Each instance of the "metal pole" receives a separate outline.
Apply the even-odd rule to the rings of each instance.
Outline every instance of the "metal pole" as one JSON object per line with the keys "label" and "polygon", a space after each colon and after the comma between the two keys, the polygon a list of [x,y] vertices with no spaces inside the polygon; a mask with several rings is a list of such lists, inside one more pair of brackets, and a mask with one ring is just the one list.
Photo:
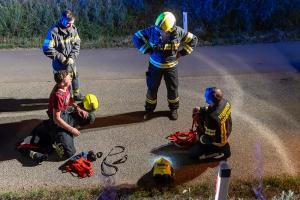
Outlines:
{"label": "metal pole", "polygon": [[229,181],[231,173],[231,169],[228,164],[224,161],[221,161],[219,166],[219,170],[217,179],[216,190],[215,200],[226,200],[227,198],[228,191],[229,187]]}
{"label": "metal pole", "polygon": [[187,12],[183,12],[183,23],[184,31],[187,32],[188,32],[188,25],[187,16]]}

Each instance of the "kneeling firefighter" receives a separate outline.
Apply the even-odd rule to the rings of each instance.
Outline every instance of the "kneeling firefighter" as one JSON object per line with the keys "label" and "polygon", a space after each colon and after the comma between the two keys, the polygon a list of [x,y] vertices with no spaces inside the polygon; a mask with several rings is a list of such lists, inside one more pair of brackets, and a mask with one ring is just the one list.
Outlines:
{"label": "kneeling firefighter", "polygon": [[136,32],[133,37],[134,44],[139,51],[144,54],[150,54],[150,58],[148,70],[146,73],[146,80],[148,89],[147,92],[145,106],[145,111],[144,119],[148,119],[151,118],[152,114],[156,107],[157,101],[157,94],[161,81],[162,77],[164,77],[167,89],[167,94],[171,120],[177,120],[178,116],[177,111],[179,107],[178,84],[178,70],[177,72],[178,59],[183,56],[188,55],[192,52],[197,43],[198,40],[196,36],[189,32],[185,32],[182,28],[176,26],[176,17],[170,12],[163,12],[156,19],[155,25]]}
{"label": "kneeling firefighter", "polygon": [[223,92],[218,88],[214,87],[210,87],[205,89],[205,99],[208,106],[204,107],[197,107],[193,109],[193,117],[196,121],[198,125],[197,129],[198,139],[197,143],[193,145],[189,151],[191,157],[197,159],[204,160],[202,159],[222,160],[226,159],[231,156],[230,147],[228,142],[228,138],[231,133],[232,128],[231,109],[231,104],[227,100],[223,98]]}
{"label": "kneeling firefighter", "polygon": [[[47,159],[48,155],[53,149],[57,152],[59,156],[67,158],[73,155],[75,151],[69,155],[65,155],[68,151],[68,147],[74,149],[74,142],[68,142],[68,146],[65,140],[57,140],[57,125],[53,124],[52,119],[47,119],[49,120],[45,120],[34,128],[31,132],[30,135],[25,138],[17,144],[16,149],[22,153],[22,154],[38,163],[40,163]],[[90,124],[94,122],[95,118],[93,114],[88,116],[90,116],[88,120],[83,120],[76,114],[77,108],[69,107],[64,116],[70,116],[64,118],[69,124],[71,120],[74,126]],[[76,106],[80,107],[86,111],[90,113],[98,109],[98,101],[96,96],[92,94],[87,94],[84,98],[82,103],[80,103]],[[69,134],[65,131],[61,130],[63,134]],[[65,118],[69,118],[67,121]]]}

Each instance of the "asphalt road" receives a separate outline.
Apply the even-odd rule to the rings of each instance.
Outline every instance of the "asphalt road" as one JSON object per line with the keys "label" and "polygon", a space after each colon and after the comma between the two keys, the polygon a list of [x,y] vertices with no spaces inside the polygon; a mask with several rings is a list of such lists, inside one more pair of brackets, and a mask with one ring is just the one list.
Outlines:
{"label": "asphalt road", "polygon": [[[193,107],[204,105],[203,92],[207,86],[216,86],[222,88],[227,99],[232,102],[233,131],[229,141],[231,146],[232,155],[228,162],[232,168],[232,179],[254,179],[261,175],[268,176],[299,175],[300,171],[299,149],[300,133],[300,73],[300,42],[234,46],[204,47],[195,49],[192,55],[181,59],[179,67],[180,81],[179,91],[181,100],[178,121],[170,121],[166,115],[168,109],[165,84],[162,84],[159,91],[157,113],[154,119],[143,121],[142,116],[146,90],[145,77],[148,57],[140,54],[134,49],[98,49],[82,50],[78,62],[78,69],[83,93],[94,93],[100,100],[100,109],[96,112],[97,118],[96,124],[81,131],[81,135],[75,141],[78,152],[90,150],[101,151],[106,155],[115,145],[121,145],[126,148],[125,152],[117,157],[110,158],[110,163],[127,154],[129,159],[124,163],[118,165],[118,172],[110,179],[115,184],[149,184],[148,177],[154,159],[161,155],[170,156],[176,168],[176,183],[208,182],[213,189],[219,163],[187,163],[185,153],[167,145],[166,135],[179,130],[186,131],[191,127],[191,112]],[[94,167],[95,175],[89,178],[79,179],[60,172],[57,168],[64,162],[56,162],[53,156],[41,165],[33,166],[14,150],[14,144],[29,133],[42,119],[46,119],[47,98],[54,84],[50,60],[43,55],[40,49],[0,50],[0,170],[0,191],[6,191],[41,187],[80,186],[104,184],[105,180],[101,174],[100,166],[103,158],[96,161]]]}

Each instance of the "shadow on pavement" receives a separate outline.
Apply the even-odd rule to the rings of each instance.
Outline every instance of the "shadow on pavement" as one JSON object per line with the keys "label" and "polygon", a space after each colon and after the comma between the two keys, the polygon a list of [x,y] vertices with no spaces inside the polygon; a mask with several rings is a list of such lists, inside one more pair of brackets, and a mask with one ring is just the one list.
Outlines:
{"label": "shadow on pavement", "polygon": [[0,112],[12,112],[25,111],[40,110],[47,109],[48,107],[48,103],[49,99],[0,99]]}
{"label": "shadow on pavement", "polygon": [[[19,152],[15,150],[16,143],[22,140],[29,135],[32,130],[40,123],[42,122],[42,120],[36,119],[31,119],[29,120],[25,120],[17,122],[8,123],[0,124],[0,162],[8,160],[16,159],[21,162],[25,166],[31,166],[31,161],[23,157]],[[108,127],[118,125],[122,125],[134,123],[144,122],[143,115],[145,111],[135,111],[137,112],[132,112],[120,114],[109,116],[100,117],[96,118],[95,124],[83,127],[83,129],[90,129],[95,128]],[[154,114],[153,118],[158,117],[163,117],[168,115],[169,111],[159,111]],[[48,159],[49,160],[57,161],[50,155]]]}
{"label": "shadow on pavement", "polygon": [[36,119],[32,119],[28,120],[24,120],[19,122],[8,123],[4,124],[0,124],[0,138],[1,136],[0,145],[0,162],[8,160],[16,159],[25,166],[35,166],[36,164],[22,156],[15,148],[16,143],[24,138],[29,135],[30,131],[36,126],[40,123],[42,122],[42,120]]}
{"label": "shadow on pavement", "polygon": [[[82,129],[86,129],[99,128],[113,126],[130,124],[135,123],[140,123],[146,121],[143,119],[144,113],[144,111],[136,111],[134,112],[125,113],[109,116],[97,117],[94,124],[83,127]],[[169,111],[158,111],[153,113],[153,116],[150,120],[154,118],[163,117],[168,117],[169,115]]]}

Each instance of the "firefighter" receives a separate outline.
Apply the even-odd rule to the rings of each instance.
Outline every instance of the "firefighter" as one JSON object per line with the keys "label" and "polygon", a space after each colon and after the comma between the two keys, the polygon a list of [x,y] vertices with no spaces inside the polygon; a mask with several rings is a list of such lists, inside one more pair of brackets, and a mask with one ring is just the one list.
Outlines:
{"label": "firefighter", "polygon": [[205,99],[208,106],[204,107],[197,107],[193,109],[193,117],[197,124],[197,134],[198,140],[196,144],[189,149],[189,153],[192,158],[201,160],[208,159],[215,159],[220,160],[227,159],[231,154],[228,139],[232,129],[231,108],[231,104],[227,100],[223,98],[223,94],[221,89],[214,87],[210,87],[205,89]]}
{"label": "firefighter", "polygon": [[26,156],[38,162],[39,163],[47,159],[48,155],[54,148],[60,158],[68,158],[74,155],[76,152],[74,144],[74,137],[80,135],[78,127],[94,123],[95,119],[94,111],[98,109],[98,101],[96,96],[92,94],[88,94],[84,97],[83,101],[78,104],[70,97],[70,90],[71,79],[69,73],[65,70],[60,70],[54,76],[56,83],[50,95],[48,109],[47,113],[50,119],[44,121],[33,129],[33,131],[24,140],[17,144],[17,149]]}
{"label": "firefighter", "polygon": [[49,101],[49,105],[47,113],[49,117],[49,123],[52,130],[51,135],[55,144],[54,147],[59,157],[64,158],[68,158],[74,155],[76,152],[74,144],[74,137],[81,135],[79,129],[78,131],[78,126],[81,126],[94,123],[95,119],[94,111],[98,108],[98,100],[94,95],[90,94],[86,95],[83,100],[83,103],[77,104],[75,100],[70,96],[70,89],[71,80],[70,76],[66,70],[60,70],[55,74],[55,78],[56,84],[53,89],[50,95]]}
{"label": "firefighter", "polygon": [[182,28],[176,26],[176,20],[174,15],[170,12],[163,12],[156,19],[155,25],[136,32],[133,37],[134,44],[139,51],[144,54],[150,54],[150,58],[148,70],[146,73],[146,80],[148,89],[146,94],[145,111],[144,119],[148,119],[151,118],[152,114],[156,107],[157,101],[157,94],[161,81],[162,77],[164,77],[167,89],[167,94],[171,120],[177,120],[178,116],[177,111],[179,107],[178,84],[178,73],[177,66],[179,58],[183,56],[188,55],[192,52],[197,43],[198,40],[196,36],[189,32],[185,32]]}
{"label": "firefighter", "polygon": [[72,75],[72,87],[74,99],[77,101],[82,101],[84,96],[80,93],[79,84],[79,76],[76,67],[76,60],[79,54],[80,48],[80,38],[78,34],[77,29],[74,24],[75,18],[74,14],[69,10],[67,10],[62,13],[60,20],[52,27],[48,31],[47,35],[43,44],[43,51],[46,56],[52,59],[53,72],[54,74],[61,70],[68,70]]}

